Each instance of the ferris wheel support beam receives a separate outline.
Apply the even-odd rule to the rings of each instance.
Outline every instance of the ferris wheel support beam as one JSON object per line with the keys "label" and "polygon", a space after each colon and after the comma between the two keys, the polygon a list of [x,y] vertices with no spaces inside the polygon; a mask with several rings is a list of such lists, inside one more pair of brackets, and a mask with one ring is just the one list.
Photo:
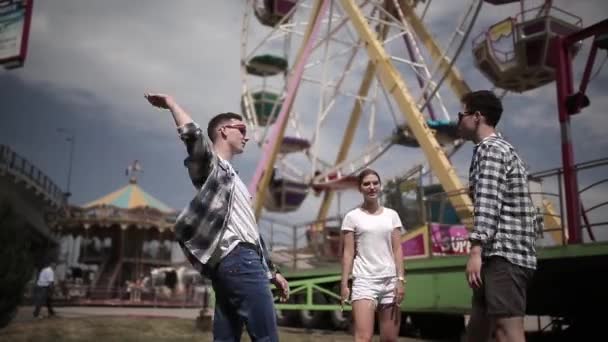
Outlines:
{"label": "ferris wheel support beam", "polygon": [[[358,93],[359,97],[355,100],[355,104],[350,116],[340,148],[336,160],[336,165],[346,160],[348,153],[353,141],[355,132],[361,117],[363,107],[362,98],[366,97],[370,88],[376,72],[376,68],[372,62],[368,62],[362,82]],[[325,194],[317,217],[318,221],[322,221],[326,219],[334,194],[332,190],[327,190]]]}
{"label": "ferris wheel support beam", "polygon": [[430,53],[432,59],[439,63],[439,69],[442,73],[446,73],[447,79],[449,85],[457,95],[460,98],[471,91],[470,87],[467,84],[460,73],[450,62],[445,56],[440,46],[415,13],[412,7],[407,4],[405,0],[399,0],[399,4],[407,21]]}
{"label": "ferris wheel support beam", "polygon": [[[354,135],[359,124],[363,108],[363,99],[366,98],[370,89],[376,73],[376,67],[370,60],[366,67],[363,79],[359,89],[357,98],[350,116],[345,132],[336,160],[335,165],[337,165],[345,161],[347,157],[354,138]],[[330,190],[327,190],[324,195],[320,209],[317,217],[317,221],[324,221],[327,217],[331,203],[333,199],[334,192]],[[388,25],[381,25],[380,35],[381,39],[384,39],[388,33]]]}
{"label": "ferris wheel support beam", "polygon": [[249,189],[250,193],[255,193],[254,211],[256,220],[259,220],[267,189],[269,185],[271,176],[273,172],[270,172],[274,167],[287,126],[289,114],[293,105],[307,59],[311,52],[312,44],[312,38],[319,29],[321,14],[325,13],[329,0],[316,0],[311,11],[311,18],[310,23],[307,27],[301,47],[297,54],[295,66],[288,80],[286,97],[270,137],[262,152],[262,158],[258,164],[253,177],[249,185]]}
{"label": "ferris wheel support beam", "polygon": [[[420,145],[431,167],[435,172],[445,191],[449,194],[455,194],[449,198],[462,223],[468,227],[472,227],[472,211],[473,207],[471,201],[455,171],[442,148],[427,125],[423,116],[397,70],[390,61],[390,57],[376,38],[367,23],[361,11],[352,0],[341,0],[341,4],[344,10],[349,16],[353,25],[361,38],[365,41],[370,60],[375,64],[381,81],[385,89],[391,94],[408,123],[410,128]],[[464,92],[462,86],[465,84],[461,77],[460,90]],[[456,70],[450,71],[456,76]]]}

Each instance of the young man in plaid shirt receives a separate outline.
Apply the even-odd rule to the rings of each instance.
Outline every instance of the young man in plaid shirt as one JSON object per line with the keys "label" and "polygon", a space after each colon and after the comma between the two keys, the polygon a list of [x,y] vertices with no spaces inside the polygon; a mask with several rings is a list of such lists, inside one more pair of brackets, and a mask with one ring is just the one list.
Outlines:
{"label": "young man in plaid shirt", "polygon": [[276,318],[269,282],[273,283],[280,292],[281,300],[286,301],[289,295],[289,285],[271,261],[267,249],[259,232],[251,203],[251,195],[231,164],[232,157],[243,152],[248,139],[247,128],[240,115],[233,113],[218,114],[208,122],[206,138],[201,129],[181,107],[169,96],[161,94],[145,94],[146,98],[153,106],[168,110],[172,113],[180,138],[186,145],[188,156],[184,162],[197,194],[180,214],[175,223],[176,238],[188,260],[203,275],[211,279],[216,299],[213,326],[214,341],[240,341],[244,324],[252,341],[278,341]]}
{"label": "young man in plaid shirt", "polygon": [[474,206],[474,226],[469,238],[471,243],[471,250],[466,269],[467,280],[473,290],[472,311],[467,336],[468,342],[487,341],[494,334],[497,341],[525,341],[524,320],[526,309],[526,291],[537,265],[535,243],[541,224],[539,216],[530,196],[528,185],[528,175],[524,164],[512,145],[496,132],[495,128],[500,119],[503,110],[501,102],[492,91],[481,90],[465,95],[462,100],[464,111],[459,113],[459,130],[462,137],[475,143],[474,153],[469,172],[469,190]]}

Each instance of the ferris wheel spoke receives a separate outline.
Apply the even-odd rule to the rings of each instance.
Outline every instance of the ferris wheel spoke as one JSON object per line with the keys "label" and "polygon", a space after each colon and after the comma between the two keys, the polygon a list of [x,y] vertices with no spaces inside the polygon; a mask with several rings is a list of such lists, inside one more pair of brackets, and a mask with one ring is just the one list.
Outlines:
{"label": "ferris wheel spoke", "polygon": [[379,82],[374,82],[374,85],[372,93],[372,97],[373,99],[370,104],[370,119],[368,125],[368,140],[371,141],[373,140],[375,131],[374,128],[375,128],[376,110],[377,110],[378,94]]}
{"label": "ferris wheel spoke", "polygon": [[435,61],[431,79],[440,71],[444,74],[431,91],[430,89],[431,85],[429,81],[423,88],[423,92],[430,91],[428,99],[423,102],[419,99],[418,103],[420,108],[424,109],[434,97],[445,80],[449,79],[449,84],[460,98],[471,90],[463,79],[459,72],[454,68],[454,64],[460,53],[472,29],[483,4],[483,0],[471,0],[470,5],[459,23],[458,27],[466,27],[465,33],[461,35],[457,34],[453,34],[447,46],[451,46],[458,37],[460,37],[456,51],[452,56],[448,56],[446,51],[442,50],[425,27],[420,19],[416,15],[410,7],[403,7],[405,17],[412,26],[413,29],[425,44],[431,55]]}
{"label": "ferris wheel spoke", "polygon": [[[401,8],[396,0],[392,0],[397,12],[399,18],[403,25],[404,40],[411,58],[416,62],[411,64],[413,70],[416,74],[419,85],[421,88],[425,88],[425,83],[434,86],[436,85],[433,80],[425,59],[421,52],[417,42],[411,33],[410,26],[405,21],[405,16]],[[449,120],[449,116],[441,98],[438,92],[436,93],[436,97],[441,107],[444,119]],[[432,100],[428,93],[423,89],[419,98],[423,98],[428,101]],[[429,113],[433,119],[435,119],[433,110],[429,106]],[[418,108],[423,111],[422,107]]]}
{"label": "ferris wheel spoke", "polygon": [[387,138],[382,141],[370,146],[359,156],[353,159],[344,161],[330,168],[323,171],[314,177],[312,181],[313,185],[321,185],[340,181],[343,178],[354,174],[368,166],[384,154],[393,144],[393,136]]}
{"label": "ferris wheel spoke", "polygon": [[[386,103],[388,104],[388,108],[391,114],[395,127],[399,127],[399,120],[397,115],[393,106],[393,101],[390,100],[390,96],[389,95],[384,87],[381,87],[382,93]],[[376,74],[376,81],[377,85],[382,83],[380,79],[379,75]]]}
{"label": "ferris wheel spoke", "polygon": [[[329,56],[328,57],[327,61],[332,61],[350,53],[352,55],[354,50],[355,51],[356,51],[362,47],[359,46],[348,46],[350,47],[344,49]],[[309,63],[305,66],[305,69],[310,69],[314,67],[325,63],[323,62],[327,62],[323,60],[316,60]]]}
{"label": "ferris wheel spoke", "polygon": [[391,60],[397,62],[411,66],[414,71],[417,72],[417,68],[420,68],[424,66],[422,63],[412,61],[401,57],[394,56],[390,55],[392,56],[389,56]]}
{"label": "ferris wheel spoke", "polygon": [[428,10],[429,9],[432,2],[432,0],[427,0],[424,8],[420,16],[420,17],[422,21],[425,17]]}
{"label": "ferris wheel spoke", "polygon": [[[337,16],[335,17],[340,18],[340,22],[327,34],[327,36],[320,40],[316,42],[313,46],[313,50],[315,50],[322,44],[327,40],[330,39],[348,23],[348,18],[344,16]],[[347,45],[351,45],[349,43],[341,41],[342,40],[334,40],[337,42],[343,43]],[[353,38],[352,35],[351,38]]]}

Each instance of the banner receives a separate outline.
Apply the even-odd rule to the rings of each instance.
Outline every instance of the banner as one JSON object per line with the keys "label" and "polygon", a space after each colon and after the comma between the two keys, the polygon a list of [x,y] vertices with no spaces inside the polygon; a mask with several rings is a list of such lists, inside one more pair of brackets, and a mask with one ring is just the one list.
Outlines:
{"label": "banner", "polygon": [[32,4],[33,0],[0,0],[0,65],[2,65],[7,69],[17,68],[23,66],[26,58],[32,10]]}
{"label": "banner", "polygon": [[433,255],[465,255],[470,253],[470,243],[468,239],[468,231],[464,225],[450,225],[434,223],[430,224],[432,240],[432,251]]}

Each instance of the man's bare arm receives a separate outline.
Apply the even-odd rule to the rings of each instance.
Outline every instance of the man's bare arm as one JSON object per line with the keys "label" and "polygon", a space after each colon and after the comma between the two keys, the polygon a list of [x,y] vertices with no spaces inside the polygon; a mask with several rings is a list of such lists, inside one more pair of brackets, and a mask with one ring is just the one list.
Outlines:
{"label": "man's bare arm", "polygon": [[144,96],[149,102],[149,103],[158,108],[166,109],[170,110],[173,116],[176,126],[180,127],[193,122],[193,121],[189,114],[180,106],[175,101],[171,96],[163,94],[155,94],[145,93]]}

